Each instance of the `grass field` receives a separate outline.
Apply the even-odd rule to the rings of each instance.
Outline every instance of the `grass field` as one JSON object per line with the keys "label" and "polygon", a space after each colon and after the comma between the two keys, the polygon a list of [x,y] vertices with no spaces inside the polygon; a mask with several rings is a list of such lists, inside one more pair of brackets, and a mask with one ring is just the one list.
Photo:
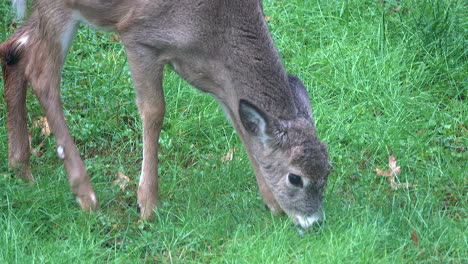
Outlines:
{"label": "grass field", "polygon": [[[81,28],[72,47],[63,72],[62,96],[67,120],[91,177],[102,207],[99,212],[90,214],[80,211],[70,192],[63,166],[56,156],[54,138],[43,136],[39,128],[32,128],[33,148],[44,142],[40,155],[32,155],[31,165],[36,182],[30,185],[14,178],[7,165],[6,109],[4,99],[0,104],[0,263],[373,263],[468,263],[467,243],[467,159],[468,155],[467,54],[468,6],[462,0],[418,1],[386,1],[385,7],[377,0],[366,1],[266,0],[264,6],[271,32],[288,71],[301,77],[309,90],[319,137],[327,142],[333,168],[324,197],[326,222],[301,237],[287,217],[275,217],[264,209],[248,159],[237,136],[214,100],[192,88],[169,69],[165,76],[167,111],[161,139],[160,172],[160,204],[155,222],[140,223],[136,207],[136,194],[142,153],[141,124],[134,101],[134,92],[123,48],[111,33],[97,33],[86,27]],[[402,168],[396,182],[411,184],[408,189],[392,190],[384,177],[376,175],[375,168],[386,169],[392,152]],[[13,30],[10,26],[13,16],[8,1],[0,1],[0,41],[6,40]],[[30,91],[28,102],[30,126],[44,115]],[[124,191],[112,184],[119,170],[132,179]],[[233,153],[232,159],[224,159],[229,152]],[[3,98],[3,83],[0,92]]]}

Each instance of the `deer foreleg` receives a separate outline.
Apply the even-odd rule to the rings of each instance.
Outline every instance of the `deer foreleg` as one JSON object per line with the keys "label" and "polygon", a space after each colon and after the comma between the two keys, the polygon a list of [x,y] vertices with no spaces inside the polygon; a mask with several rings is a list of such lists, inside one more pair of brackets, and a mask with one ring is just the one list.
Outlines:
{"label": "deer foreleg", "polygon": [[138,191],[138,203],[140,210],[141,218],[145,220],[155,215],[153,210],[157,207],[158,199],[158,141],[163,122],[165,111],[165,104],[162,86],[163,69],[164,65],[162,62],[158,62],[158,58],[154,51],[147,48],[131,45],[126,45],[127,55],[136,91],[138,109],[142,120],[143,130],[143,157],[142,168]]}

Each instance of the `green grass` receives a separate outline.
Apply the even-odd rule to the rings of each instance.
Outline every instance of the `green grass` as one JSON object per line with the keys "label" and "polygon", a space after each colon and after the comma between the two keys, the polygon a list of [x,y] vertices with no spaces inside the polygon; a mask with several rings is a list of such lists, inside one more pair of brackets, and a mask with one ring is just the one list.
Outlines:
{"label": "green grass", "polygon": [[[190,87],[169,69],[165,75],[167,113],[160,141],[162,146],[160,158],[161,201],[155,222],[139,223],[136,208],[136,195],[141,159],[141,124],[134,101],[134,93],[123,47],[108,34],[82,27],[76,37],[63,73],[62,95],[68,123],[90,174],[102,207],[98,213],[87,214],[79,210],[69,189],[62,163],[56,157],[54,139],[41,137],[40,131],[33,130],[34,145],[46,140],[41,157],[33,156],[31,163],[36,182],[28,185],[14,178],[7,166],[7,137],[4,100],[0,101],[0,206],[0,263],[373,263],[467,263],[467,128],[467,7],[465,1],[387,1],[385,8],[377,1],[264,0],[265,13],[270,17],[269,26],[288,71],[300,76],[309,89],[319,136],[327,142],[333,167],[325,194],[326,222],[302,237],[286,217],[274,217],[264,209],[248,159],[237,136],[214,100]],[[402,171],[397,180],[411,183],[411,189],[392,191],[385,179],[373,173],[375,168],[386,169],[388,156],[394,152]],[[8,1],[0,1],[0,40],[5,40],[13,32],[9,27],[12,17]],[[125,192],[112,185],[119,170],[133,179]],[[30,123],[43,115],[31,92],[28,101]],[[224,162],[220,159],[232,148],[237,148],[232,161]],[[412,233],[417,235],[418,243],[413,242]]]}

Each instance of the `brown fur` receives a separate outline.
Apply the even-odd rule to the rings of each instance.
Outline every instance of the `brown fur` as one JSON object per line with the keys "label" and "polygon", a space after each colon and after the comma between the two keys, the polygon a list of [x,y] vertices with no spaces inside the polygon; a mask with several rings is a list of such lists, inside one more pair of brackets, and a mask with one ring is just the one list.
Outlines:
{"label": "brown fur", "polygon": [[[277,215],[283,210],[306,229],[321,216],[322,194],[329,170],[328,157],[325,145],[317,139],[308,96],[305,88],[298,78],[286,73],[267,28],[260,1],[254,0],[223,1],[219,0],[94,0],[36,0],[28,21],[19,28],[17,32],[0,46],[0,53],[5,86],[5,97],[7,104],[10,167],[19,168],[19,177],[28,180],[33,180],[29,165],[29,150],[27,134],[25,98],[27,86],[29,82],[44,111],[57,142],[59,155],[63,159],[71,187],[81,207],[86,210],[97,210],[98,203],[83,163],[66,124],[60,99],[60,86],[61,70],[73,35],[80,22],[87,21],[95,26],[117,31],[120,35],[125,46],[137,94],[137,102],[143,125],[143,162],[138,197],[142,218],[146,219],[152,216],[158,200],[158,146],[157,142],[163,122],[165,104],[162,83],[164,65],[169,64],[185,79],[200,90],[211,94],[219,101],[241,138],[253,166],[261,193],[267,206]],[[287,181],[292,174],[297,178],[293,183]],[[297,186],[298,179],[305,182]]]}

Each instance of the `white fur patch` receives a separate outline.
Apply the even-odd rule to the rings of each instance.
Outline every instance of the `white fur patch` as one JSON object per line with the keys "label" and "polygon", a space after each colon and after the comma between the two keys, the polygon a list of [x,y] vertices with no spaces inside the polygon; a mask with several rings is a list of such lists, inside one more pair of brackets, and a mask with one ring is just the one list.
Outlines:
{"label": "white fur patch", "polygon": [[23,36],[17,40],[17,41],[20,47],[21,46],[25,45],[27,44],[29,39],[29,35],[25,35]]}
{"label": "white fur patch", "polygon": [[[143,150],[143,159],[142,163],[141,172],[139,183],[139,187],[143,185],[144,179],[144,177],[145,173],[144,175],[145,162],[146,158],[145,160],[145,154]],[[143,142],[145,142],[144,138],[145,139],[144,135],[143,134]]]}
{"label": "white fur patch", "polygon": [[296,215],[297,222],[298,222],[303,229],[309,229],[314,223],[322,220],[322,216],[320,212],[317,212],[310,216],[308,216]]}
{"label": "white fur patch", "polygon": [[76,200],[80,207],[82,208],[82,202],[80,197],[76,197]]}
{"label": "white fur patch", "polygon": [[92,201],[94,207],[97,203],[97,199],[94,193],[93,192],[90,196],[91,201]]}
{"label": "white fur patch", "polygon": [[57,148],[57,152],[59,159],[63,159],[62,160],[65,158],[64,147],[60,145]]}

